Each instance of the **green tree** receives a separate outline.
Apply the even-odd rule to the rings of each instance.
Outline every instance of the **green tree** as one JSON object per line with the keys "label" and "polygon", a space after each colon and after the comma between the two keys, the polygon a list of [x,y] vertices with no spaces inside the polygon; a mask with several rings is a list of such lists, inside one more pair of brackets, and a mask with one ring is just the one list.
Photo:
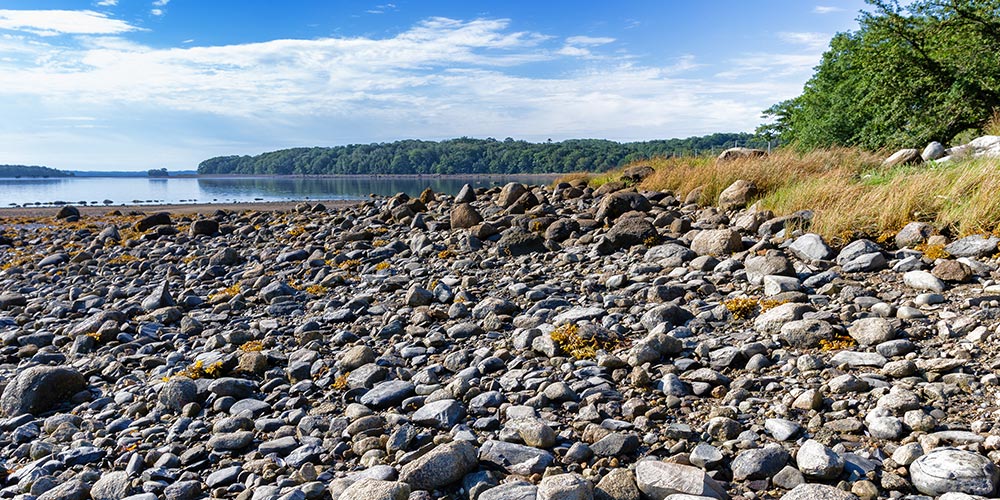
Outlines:
{"label": "green tree", "polygon": [[759,128],[757,133],[763,137],[774,136],[805,148],[836,145],[859,146],[871,149],[886,147],[914,147],[933,140],[947,142],[963,130],[981,127],[1000,103],[1000,0],[917,0],[904,6],[895,0],[868,0],[873,9],[860,15],[858,31],[837,34],[800,96],[774,105],[763,113],[773,122]]}

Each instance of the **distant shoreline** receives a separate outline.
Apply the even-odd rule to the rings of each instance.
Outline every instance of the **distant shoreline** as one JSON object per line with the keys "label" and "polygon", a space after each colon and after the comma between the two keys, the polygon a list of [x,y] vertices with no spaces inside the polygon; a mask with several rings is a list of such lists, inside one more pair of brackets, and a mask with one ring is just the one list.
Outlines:
{"label": "distant shoreline", "polygon": [[[166,212],[175,215],[210,215],[217,210],[232,211],[288,211],[294,209],[297,204],[308,203],[312,206],[320,202],[328,207],[344,207],[366,202],[362,199],[354,200],[310,200],[306,201],[242,202],[175,204],[95,206],[71,205],[79,210],[82,216],[102,216],[116,210],[126,213],[133,211],[148,213]],[[5,218],[37,218],[54,217],[62,207],[56,206],[43,206],[39,207],[0,207],[0,225]]]}
{"label": "distant shoreline", "polygon": [[72,180],[96,178],[130,178],[156,180],[183,179],[242,178],[292,178],[311,179],[334,178],[363,179],[376,178],[383,179],[412,179],[435,178],[447,179],[466,178],[509,178],[514,177],[525,178],[554,179],[566,173],[527,173],[493,174],[484,173],[456,174],[187,174],[171,175],[164,177],[152,177],[140,174],[134,175],[125,175],[121,172],[110,172],[106,175],[77,175],[54,177],[45,177],[41,176],[31,177],[27,176],[15,177],[0,177],[0,180]]}

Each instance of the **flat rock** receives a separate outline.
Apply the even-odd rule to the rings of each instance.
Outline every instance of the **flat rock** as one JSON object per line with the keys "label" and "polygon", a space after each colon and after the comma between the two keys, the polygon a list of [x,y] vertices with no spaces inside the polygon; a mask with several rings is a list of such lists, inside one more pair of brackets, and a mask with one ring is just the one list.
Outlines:
{"label": "flat rock", "polygon": [[420,408],[414,412],[411,419],[416,423],[423,425],[445,429],[449,429],[455,425],[465,414],[465,408],[460,402],[453,399],[444,399],[425,404]]}
{"label": "flat rock", "polygon": [[553,462],[553,457],[548,451],[524,445],[494,440],[487,440],[479,449],[479,461],[487,462],[515,474],[527,475],[543,472],[547,466]]}
{"label": "flat rock", "polygon": [[365,405],[377,409],[384,409],[400,402],[407,397],[413,394],[415,387],[413,383],[406,381],[394,380],[382,382],[376,385],[362,396],[359,401]]}
{"label": "flat rock", "polygon": [[987,257],[997,253],[1000,242],[1000,238],[990,235],[972,235],[960,239],[949,244],[944,248],[952,257]]}
{"label": "flat rock", "polygon": [[668,496],[674,494],[682,494],[703,496],[723,500],[728,498],[725,488],[701,469],[686,465],[663,462],[656,460],[642,460],[636,466],[635,470],[636,482],[640,490],[652,500],[663,500]]}

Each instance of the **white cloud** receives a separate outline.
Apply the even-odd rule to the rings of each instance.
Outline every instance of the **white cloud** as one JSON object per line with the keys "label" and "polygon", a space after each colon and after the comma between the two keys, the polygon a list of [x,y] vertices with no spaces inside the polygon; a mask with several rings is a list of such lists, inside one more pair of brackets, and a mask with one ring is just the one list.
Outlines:
{"label": "white cloud", "polygon": [[118,4],[118,0],[101,0],[96,3],[97,6],[105,6],[103,7],[115,6]]}
{"label": "white cloud", "polygon": [[61,10],[0,10],[0,29],[25,32],[45,36],[53,36],[63,34],[119,34],[140,29],[120,20],[110,18],[104,14],[88,10],[77,11]]}
{"label": "white cloud", "polygon": [[162,7],[167,5],[170,1],[171,0],[154,0],[151,4],[155,7]]}
{"label": "white cloud", "polygon": [[[726,130],[750,130],[759,123],[760,110],[798,93],[810,67],[818,61],[817,54],[750,54],[730,62],[725,71],[702,75],[692,70],[706,68],[691,53],[668,58],[660,65],[640,65],[628,54],[600,52],[613,38],[573,36],[563,42],[542,33],[511,30],[510,20],[430,18],[392,37],[327,38],[311,40],[287,39],[236,45],[153,48],[119,36],[92,36],[44,40],[0,34],[0,54],[16,54],[9,60],[0,58],[0,102],[20,103],[11,116],[24,117],[16,130],[0,122],[0,150],[41,150],[42,137],[67,141],[66,160],[90,147],[105,167],[123,164],[126,158],[108,159],[96,149],[113,141],[134,144],[133,169],[146,166],[135,162],[175,155],[191,164],[214,154],[242,153],[289,146],[392,140],[411,137],[437,139],[466,135],[522,138],[532,140],[595,137],[628,140],[695,135]],[[519,69],[523,64],[588,57],[588,64],[542,76],[527,76]],[[144,129],[155,123],[156,130],[176,130],[169,137]],[[22,134],[37,129],[43,133],[29,140]],[[66,117],[91,117],[95,120],[73,120]]]}
{"label": "white cloud", "polygon": [[814,13],[823,15],[838,12],[844,11],[843,8],[831,6],[816,5],[813,10]]}
{"label": "white cloud", "polygon": [[778,35],[779,39],[788,43],[805,46],[806,48],[814,50],[822,50],[826,48],[832,37],[830,34],[815,32],[780,32]]}
{"label": "white cloud", "polygon": [[164,14],[164,10],[156,8],[152,9],[151,9],[150,13],[155,16],[161,16]]}
{"label": "white cloud", "polygon": [[364,11],[369,14],[382,14],[388,11],[392,11],[396,10],[396,5],[392,3],[386,3],[388,4],[376,5],[374,8]]}
{"label": "white cloud", "polygon": [[615,38],[605,37],[575,36],[571,36],[566,39],[566,43],[570,45],[580,45],[595,46],[607,44],[614,42]]}

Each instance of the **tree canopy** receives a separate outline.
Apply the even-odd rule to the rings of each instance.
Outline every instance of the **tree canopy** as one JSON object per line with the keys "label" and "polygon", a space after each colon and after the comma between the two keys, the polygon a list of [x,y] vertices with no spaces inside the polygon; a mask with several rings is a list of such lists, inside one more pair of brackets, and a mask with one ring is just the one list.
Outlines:
{"label": "tree canopy", "polygon": [[876,149],[886,147],[916,147],[933,140],[947,143],[961,132],[982,127],[1000,105],[1000,0],[916,0],[903,6],[897,0],[867,0],[873,10],[861,14],[858,31],[837,34],[800,96],[774,105],[763,113],[774,121],[762,126],[757,133],[808,148],[842,145]]}
{"label": "tree canopy", "polygon": [[576,171],[601,171],[657,156],[690,155],[720,150],[738,143],[742,145],[753,144],[754,137],[747,133],[719,133],[701,137],[622,143],[607,140],[583,139],[556,142],[532,143],[508,138],[504,140],[463,138],[441,141],[404,140],[389,143],[359,144],[331,147],[295,148],[269,152],[254,156],[224,156],[204,160],[198,167],[198,174],[286,174],[307,175],[334,174],[479,174],[556,173]]}

